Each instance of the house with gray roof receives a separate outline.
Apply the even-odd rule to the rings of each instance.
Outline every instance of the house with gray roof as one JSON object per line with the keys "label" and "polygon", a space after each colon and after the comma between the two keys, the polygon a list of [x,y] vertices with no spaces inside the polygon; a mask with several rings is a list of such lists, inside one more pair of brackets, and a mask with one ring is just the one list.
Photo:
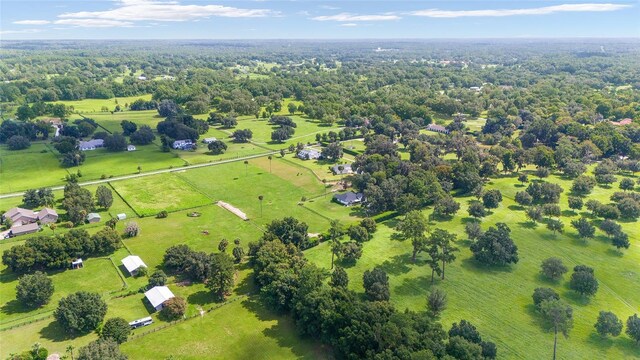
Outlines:
{"label": "house with gray roof", "polygon": [[[338,164],[340,165],[335,165],[331,167],[332,172],[336,175],[341,175],[352,174],[353,172],[351,165],[352,164]],[[342,169],[339,168],[343,167],[342,168]]]}
{"label": "house with gray roof", "polygon": [[37,213],[38,220],[41,224],[54,223],[58,220],[58,215],[56,211],[50,208],[45,207]]}
{"label": "house with gray roof", "polygon": [[303,160],[313,160],[320,159],[322,154],[318,151],[310,148],[306,148],[297,153],[297,157]]}
{"label": "house with gray roof", "polygon": [[38,219],[37,213],[31,210],[17,207],[8,210],[3,216],[3,220],[9,220],[13,226],[28,224],[36,222]]}
{"label": "house with gray roof", "polygon": [[435,124],[430,124],[425,128],[429,131],[431,131],[445,134],[449,134],[449,130],[448,130],[443,126]]}
{"label": "house with gray roof", "polygon": [[364,198],[363,194],[361,193],[356,193],[349,191],[348,192],[341,194],[335,194],[334,196],[334,200],[339,203],[345,206],[349,206],[357,204],[362,202]]}
{"label": "house with gray roof", "polygon": [[162,310],[165,302],[175,296],[167,286],[156,286],[149,290],[144,293],[146,298],[154,309],[158,311]]}
{"label": "house with gray roof", "polygon": [[97,213],[89,213],[86,217],[86,221],[90,223],[96,223],[101,221],[101,216]]}
{"label": "house with gray roof", "polygon": [[86,151],[95,150],[95,149],[104,147],[104,140],[102,139],[91,139],[93,140],[85,141],[81,141],[78,146],[78,149],[82,151]]}
{"label": "house with gray roof", "polygon": [[10,229],[9,233],[9,237],[11,237],[23,235],[33,233],[39,231],[40,227],[37,223],[30,223],[30,224],[15,226]]}
{"label": "house with gray roof", "polygon": [[182,140],[176,140],[172,143],[172,147],[173,149],[186,150],[190,150],[195,148],[197,146],[189,139],[186,139]]}

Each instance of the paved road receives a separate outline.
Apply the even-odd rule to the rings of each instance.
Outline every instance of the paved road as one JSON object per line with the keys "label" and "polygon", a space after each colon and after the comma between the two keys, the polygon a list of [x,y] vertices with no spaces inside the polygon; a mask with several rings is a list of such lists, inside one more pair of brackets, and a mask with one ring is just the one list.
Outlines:
{"label": "paved road", "polygon": [[[84,186],[124,180],[154,175],[158,174],[182,171],[192,169],[219,165],[233,162],[242,161],[276,154],[280,151],[271,151],[269,152],[241,157],[209,163],[197,164],[167,169],[158,170],[144,173],[120,176],[107,179],[102,179],[78,183],[80,186]],[[24,195],[24,192],[5,194],[0,195],[0,199],[16,197],[20,197]],[[52,190],[60,190],[64,189],[64,185],[60,186],[51,187]]]}

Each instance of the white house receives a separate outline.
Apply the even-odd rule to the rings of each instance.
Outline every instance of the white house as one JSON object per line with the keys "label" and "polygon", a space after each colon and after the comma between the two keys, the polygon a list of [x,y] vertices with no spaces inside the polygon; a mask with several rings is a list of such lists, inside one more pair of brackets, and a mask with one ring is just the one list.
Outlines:
{"label": "white house", "polygon": [[133,145],[128,145],[127,147],[127,151],[135,151],[136,149],[137,148]]}
{"label": "white house", "polygon": [[117,214],[116,216],[118,220],[123,220],[127,218],[126,214],[124,213],[119,213],[121,214]]}
{"label": "white house", "polygon": [[177,140],[173,142],[172,147],[173,149],[188,150],[194,148],[195,144],[189,139],[185,139],[183,140]]}
{"label": "white house", "polygon": [[320,159],[322,154],[318,151],[310,148],[306,148],[297,153],[297,157],[303,160],[313,160]]}
{"label": "white house", "polygon": [[216,141],[218,139],[214,137],[210,137],[208,138],[204,138],[202,142],[206,144],[208,144]]}
{"label": "white house", "polygon": [[162,310],[164,302],[176,296],[172,293],[167,286],[157,286],[145,292],[145,296],[152,306],[156,311]]}
{"label": "white house", "polygon": [[102,148],[104,145],[104,140],[102,139],[91,139],[93,140],[85,141],[81,141],[78,146],[78,149],[82,151],[94,150],[98,148]]}
{"label": "white house", "polygon": [[139,256],[134,255],[130,255],[121,260],[121,261],[123,265],[130,274],[131,276],[135,276],[140,268],[142,267],[147,268],[147,265],[143,262]]}

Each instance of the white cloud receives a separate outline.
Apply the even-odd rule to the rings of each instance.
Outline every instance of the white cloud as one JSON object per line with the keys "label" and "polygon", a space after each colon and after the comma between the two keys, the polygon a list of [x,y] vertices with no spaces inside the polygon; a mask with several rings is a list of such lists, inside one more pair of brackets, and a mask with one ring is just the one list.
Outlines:
{"label": "white cloud", "polygon": [[134,23],[130,22],[116,20],[96,19],[62,19],[54,22],[55,24],[62,25],[69,25],[79,27],[97,28],[118,27],[131,27]]}
{"label": "white cloud", "polygon": [[566,4],[542,7],[535,8],[515,9],[496,9],[474,10],[448,10],[430,9],[414,11],[409,13],[410,15],[437,18],[477,17],[500,17],[522,15],[544,15],[562,12],[602,12],[619,10],[630,7],[632,5],[622,4],[600,3],[586,3],[582,4]]}
{"label": "white cloud", "polygon": [[384,21],[397,20],[402,18],[393,14],[371,15],[356,15],[348,13],[340,13],[340,14],[324,16],[319,16],[311,18],[312,20],[321,21],[331,21],[348,22],[371,21]]}
{"label": "white cloud", "polygon": [[37,33],[43,31],[40,29],[25,29],[23,30],[4,30],[0,31],[0,35],[11,34],[20,34]]}
{"label": "white cloud", "polygon": [[345,27],[355,27],[359,24],[355,23],[343,23],[341,24],[340,25],[340,26]]}
{"label": "white cloud", "polygon": [[337,7],[328,5],[321,5],[320,8],[328,10],[338,10],[341,8]]}
{"label": "white cloud", "polygon": [[17,21],[13,22],[14,24],[23,25],[45,25],[51,23],[50,21],[46,20],[19,20],[21,21]]}
{"label": "white cloud", "polygon": [[103,11],[91,11],[69,12],[59,15],[59,18],[68,19],[99,19],[123,21],[127,22],[136,21],[184,21],[212,17],[229,17],[236,18],[247,17],[251,18],[277,15],[280,13],[266,9],[245,9],[219,5],[182,5],[177,2],[173,1],[137,0],[122,0],[117,2],[119,6],[109,10]]}

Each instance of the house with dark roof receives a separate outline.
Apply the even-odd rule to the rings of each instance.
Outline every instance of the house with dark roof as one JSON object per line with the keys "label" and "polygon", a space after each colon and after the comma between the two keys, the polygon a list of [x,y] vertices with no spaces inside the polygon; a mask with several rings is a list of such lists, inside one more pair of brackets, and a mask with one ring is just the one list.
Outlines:
{"label": "house with dark roof", "polygon": [[37,213],[38,220],[41,224],[54,223],[58,220],[58,215],[56,211],[50,208],[45,207]]}
{"label": "house with dark roof", "polygon": [[93,140],[85,141],[81,141],[78,146],[78,149],[82,151],[86,151],[93,150],[104,147],[104,140],[102,139],[91,139]]}
{"label": "house with dark roof", "polygon": [[40,228],[40,226],[36,223],[30,223],[30,224],[15,226],[10,229],[9,233],[9,237],[11,237],[23,235],[37,232]]}
{"label": "house with dark roof", "polygon": [[303,160],[313,160],[320,159],[322,154],[318,151],[310,148],[307,148],[302,150],[297,153],[297,157]]}
{"label": "house with dark roof", "polygon": [[197,146],[189,139],[186,139],[182,140],[176,140],[172,143],[172,147],[173,149],[186,150],[190,150],[195,148]]}
{"label": "house with dark roof", "polygon": [[334,196],[334,200],[339,203],[345,206],[350,206],[356,204],[361,203],[364,198],[363,194],[361,193],[356,193],[349,191],[343,194],[335,194]]}
{"label": "house with dark roof", "polygon": [[351,165],[352,164],[338,164],[340,165],[335,165],[331,167],[332,172],[336,175],[341,175],[352,174],[353,172]]}
{"label": "house with dark roof", "polygon": [[443,126],[435,124],[429,124],[426,128],[426,130],[445,134],[449,134],[449,130],[448,130]]}

